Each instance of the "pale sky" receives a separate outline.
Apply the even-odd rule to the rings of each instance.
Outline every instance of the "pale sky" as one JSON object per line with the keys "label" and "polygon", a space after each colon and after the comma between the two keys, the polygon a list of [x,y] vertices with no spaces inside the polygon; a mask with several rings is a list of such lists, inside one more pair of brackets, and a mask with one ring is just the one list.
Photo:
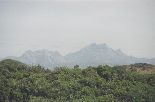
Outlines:
{"label": "pale sky", "polygon": [[105,43],[109,46],[114,49],[121,49],[124,53],[138,57],[155,58],[155,0],[0,0],[0,58],[3,58],[7,56],[19,56],[27,50],[48,49],[48,50],[57,51],[64,55],[67,53],[76,51],[83,47],[92,43],[96,43],[98,44]]}

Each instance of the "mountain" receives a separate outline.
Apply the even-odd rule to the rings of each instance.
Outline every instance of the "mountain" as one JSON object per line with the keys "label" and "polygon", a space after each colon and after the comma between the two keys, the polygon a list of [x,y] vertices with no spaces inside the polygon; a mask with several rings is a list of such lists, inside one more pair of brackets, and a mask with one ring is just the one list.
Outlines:
{"label": "mountain", "polygon": [[106,45],[107,44],[94,44],[96,43],[92,44],[81,49],[81,50],[74,53],[69,54],[65,56],[65,60],[66,58],[70,63],[75,65],[76,64],[83,65],[81,66],[97,65],[101,64],[116,65],[130,64],[135,63],[148,63],[155,64],[155,59],[149,59],[141,58],[137,58],[132,56],[128,56],[119,49],[120,50],[114,50]]}
{"label": "mountain", "polygon": [[63,56],[58,52],[54,52],[46,50],[37,50],[39,51],[31,52],[33,51],[28,51],[26,52],[20,57],[21,61],[29,64],[39,64],[43,66],[52,67],[58,66],[63,64],[64,62],[65,64],[65,60]]}
{"label": "mountain", "polygon": [[119,49],[120,50],[114,50],[106,45],[107,44],[97,44],[93,43],[95,44],[91,44],[83,48],[76,52],[67,54],[68,55],[63,56],[58,52],[51,51],[45,50],[41,50],[33,51],[29,50],[25,52],[22,56],[18,57],[7,57],[8,60],[8,58],[17,60],[23,62],[27,64],[39,64],[46,67],[67,66],[73,66],[77,64],[83,67],[88,66],[94,66],[102,64],[115,65],[120,65],[138,63],[145,63],[154,64],[155,66],[155,59],[138,58],[131,56],[129,56],[124,53]]}
{"label": "mountain", "polygon": [[8,60],[9,58],[12,59],[20,61],[27,64],[31,64],[35,65],[39,64],[46,67],[53,67],[57,66],[62,65],[67,62],[65,60],[64,58],[60,53],[55,51],[56,52],[45,50],[39,50],[32,52],[34,51],[29,50],[25,52],[22,56],[18,57],[7,57]]}

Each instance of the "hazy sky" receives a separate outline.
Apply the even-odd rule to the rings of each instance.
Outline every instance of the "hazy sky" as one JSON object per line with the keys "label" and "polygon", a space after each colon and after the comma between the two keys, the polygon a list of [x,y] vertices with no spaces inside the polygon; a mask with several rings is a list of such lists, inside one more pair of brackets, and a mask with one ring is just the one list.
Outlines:
{"label": "hazy sky", "polygon": [[69,52],[73,52],[83,47],[92,43],[105,43],[114,49],[120,49],[129,55],[133,55],[139,57],[145,57],[150,58],[155,57],[155,0],[0,0],[0,58],[8,56],[19,56],[25,51],[29,49],[33,50],[40,49],[48,49],[53,51],[57,50],[63,55]]}

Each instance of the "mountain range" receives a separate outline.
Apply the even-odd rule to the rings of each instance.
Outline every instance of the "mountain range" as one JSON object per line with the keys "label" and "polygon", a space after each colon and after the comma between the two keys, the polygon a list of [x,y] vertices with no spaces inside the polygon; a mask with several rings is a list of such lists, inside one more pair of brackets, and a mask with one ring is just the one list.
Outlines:
{"label": "mountain range", "polygon": [[35,65],[38,64],[45,67],[52,68],[62,66],[73,66],[77,64],[81,66],[81,67],[90,66],[96,66],[101,64],[116,65],[121,65],[137,63],[145,63],[154,64],[155,66],[155,59],[139,58],[137,58],[133,56],[129,56],[124,53],[120,50],[115,50],[109,47],[105,44],[99,44],[93,43],[73,53],[70,53],[64,56],[63,56],[58,52],[57,51],[41,50],[33,51],[29,50],[19,57],[8,57],[4,59],[12,59],[20,61],[27,64],[31,64]]}

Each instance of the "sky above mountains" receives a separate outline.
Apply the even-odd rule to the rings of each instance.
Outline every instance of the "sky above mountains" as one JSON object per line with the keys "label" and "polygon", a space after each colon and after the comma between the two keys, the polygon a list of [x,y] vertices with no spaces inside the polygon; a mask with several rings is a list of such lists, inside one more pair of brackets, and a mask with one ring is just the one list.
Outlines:
{"label": "sky above mountains", "polygon": [[54,51],[56,50],[63,54],[63,55],[69,52],[73,52],[83,47],[92,43],[105,43],[111,47],[115,49],[120,49],[129,55],[132,55],[138,57],[145,57],[150,58],[155,57],[155,18],[155,0],[92,0],[57,0],[59,1],[53,0],[0,0],[0,58],[8,56],[20,56],[24,52],[29,49],[33,50],[42,49],[48,49]]}

